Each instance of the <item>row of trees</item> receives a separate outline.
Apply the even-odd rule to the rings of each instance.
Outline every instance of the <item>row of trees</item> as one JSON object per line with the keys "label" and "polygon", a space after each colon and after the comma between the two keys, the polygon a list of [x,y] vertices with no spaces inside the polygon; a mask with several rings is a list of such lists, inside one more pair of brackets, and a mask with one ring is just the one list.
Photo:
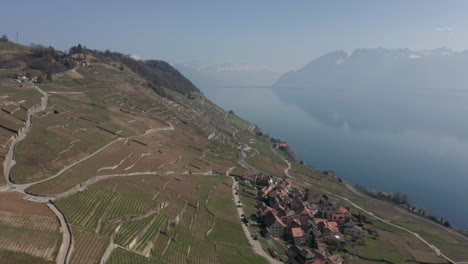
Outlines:
{"label": "row of trees", "polygon": [[51,46],[47,47],[40,45],[35,44],[31,44],[32,48],[32,60],[30,66],[33,69],[37,69],[42,71],[48,74],[64,71],[70,68],[74,67],[74,61],[68,57],[65,53],[58,51]]}
{"label": "row of trees", "polygon": [[447,227],[450,227],[450,223],[446,220],[429,214],[427,208],[421,207],[410,203],[409,199],[407,194],[398,192],[394,193],[380,192],[376,194],[375,190],[371,190],[362,186],[356,185],[359,190],[374,198],[388,200],[394,202],[403,206],[407,208],[413,212],[418,214],[431,220]]}
{"label": "row of trees", "polygon": [[408,195],[404,193],[396,192],[394,195],[393,193],[379,192],[378,195],[380,197],[389,200],[391,200],[399,204],[404,204],[409,205]]}

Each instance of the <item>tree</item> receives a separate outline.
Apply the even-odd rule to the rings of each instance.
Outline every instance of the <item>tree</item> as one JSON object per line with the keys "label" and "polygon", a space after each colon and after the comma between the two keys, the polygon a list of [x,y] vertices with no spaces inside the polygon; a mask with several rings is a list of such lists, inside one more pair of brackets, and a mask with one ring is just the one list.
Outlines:
{"label": "tree", "polygon": [[0,42],[9,42],[9,40],[7,36],[7,34],[6,36],[5,34],[0,37]]}
{"label": "tree", "polygon": [[44,82],[44,78],[41,74],[39,77],[38,75],[37,82],[39,84]]}
{"label": "tree", "polygon": [[385,192],[382,192],[378,193],[378,195],[379,196],[385,199],[388,199],[388,194]]}

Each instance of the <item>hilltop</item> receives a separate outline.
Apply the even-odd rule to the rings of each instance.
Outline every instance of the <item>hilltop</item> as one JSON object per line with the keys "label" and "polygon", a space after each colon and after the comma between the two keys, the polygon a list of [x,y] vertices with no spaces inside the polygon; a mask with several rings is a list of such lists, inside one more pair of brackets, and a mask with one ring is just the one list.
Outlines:
{"label": "hilltop", "polygon": [[[0,224],[2,231],[0,242],[0,262],[5,263],[246,263],[262,263],[300,260],[301,255],[314,254],[316,263],[336,263],[341,259],[348,263],[445,263],[466,260],[468,243],[463,235],[415,216],[391,202],[367,197],[329,171],[322,172],[294,159],[286,143],[263,134],[260,128],[217,106],[209,100],[185,77],[168,63],[160,60],[138,61],[120,53],[96,51],[77,46],[68,53],[59,52],[50,47],[29,47],[0,42],[0,109],[0,138],[3,176],[0,181]],[[339,219],[327,219],[320,204],[325,199],[333,213],[344,212],[348,221],[353,220],[363,236],[347,235]],[[294,218],[303,216],[299,207],[309,215],[304,230],[300,239],[291,239],[289,233],[294,227]],[[340,237],[339,243],[330,242],[324,223],[330,223],[332,234]],[[285,225],[282,233],[273,232],[273,225]],[[266,220],[266,215],[275,220],[273,224]]]}

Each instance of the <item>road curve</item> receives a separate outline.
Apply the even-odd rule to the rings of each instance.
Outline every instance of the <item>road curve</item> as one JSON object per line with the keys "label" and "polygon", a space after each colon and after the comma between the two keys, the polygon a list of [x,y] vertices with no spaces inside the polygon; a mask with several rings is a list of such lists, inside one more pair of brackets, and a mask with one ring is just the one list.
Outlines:
{"label": "road curve", "polygon": [[59,220],[61,227],[61,231],[63,234],[62,243],[57,254],[56,261],[56,263],[61,263],[65,264],[69,263],[71,252],[73,238],[72,240],[72,234],[65,216],[60,210],[54,203],[50,202],[51,203],[47,203],[47,206],[55,213]]}
{"label": "road curve", "polygon": [[[4,176],[7,183],[7,190],[2,191],[15,191],[21,193],[27,197],[27,198],[31,198],[31,196],[27,194],[23,190],[19,188],[15,188],[15,184],[11,180],[10,175],[12,166],[15,166],[14,154],[17,144],[26,137],[28,132],[32,129],[32,116],[37,113],[46,109],[48,100],[48,96],[46,92],[45,92],[34,84],[31,83],[36,90],[42,95],[41,102],[40,106],[35,108],[32,110],[27,112],[27,116],[24,130],[10,143],[9,150],[5,158],[4,165]],[[72,235],[70,230],[67,224],[64,216],[54,204],[47,203],[48,206],[58,218],[61,226],[61,231],[63,235],[62,243],[56,257],[56,263],[63,264],[67,264],[70,254],[70,250],[72,243]]]}
{"label": "road curve", "polygon": [[295,177],[291,176],[289,173],[289,171],[291,167],[291,163],[287,159],[282,156],[275,150],[271,144],[270,145],[271,151],[277,156],[281,159],[287,164],[287,168],[284,169],[284,173],[287,177],[295,179]]}

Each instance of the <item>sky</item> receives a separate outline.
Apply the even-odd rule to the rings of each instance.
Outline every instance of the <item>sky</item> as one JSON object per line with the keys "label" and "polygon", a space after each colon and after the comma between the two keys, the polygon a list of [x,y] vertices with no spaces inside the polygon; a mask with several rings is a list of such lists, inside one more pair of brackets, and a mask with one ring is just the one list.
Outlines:
{"label": "sky", "polygon": [[7,34],[12,40],[19,31],[19,42],[24,44],[37,43],[53,46],[63,51],[80,42],[90,48],[103,50],[108,49],[149,59],[162,59],[177,63],[195,62],[210,64],[250,64],[280,73],[297,69],[318,56],[336,50],[352,51],[357,48],[408,48],[416,50],[448,47],[458,51],[468,48],[468,1],[399,0],[389,1],[328,1],[240,0],[236,1],[218,0],[125,1],[115,0],[109,1],[27,0],[1,0],[0,34]]}

